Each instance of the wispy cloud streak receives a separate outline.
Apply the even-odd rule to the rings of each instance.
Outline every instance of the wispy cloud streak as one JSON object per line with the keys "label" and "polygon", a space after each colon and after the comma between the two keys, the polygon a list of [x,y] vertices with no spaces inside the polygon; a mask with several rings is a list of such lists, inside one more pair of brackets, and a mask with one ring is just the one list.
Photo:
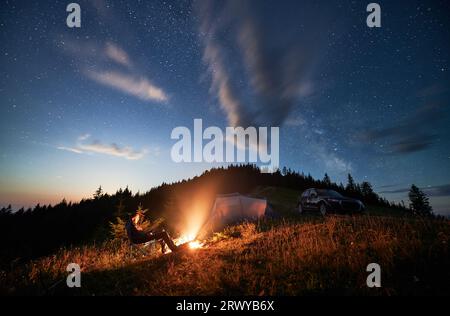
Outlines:
{"label": "wispy cloud streak", "polygon": [[103,46],[92,42],[84,43],[78,43],[71,41],[67,41],[63,47],[64,51],[77,59],[82,72],[87,78],[107,87],[112,88],[145,101],[152,101],[160,103],[166,103],[169,99],[169,95],[165,90],[157,85],[145,75],[141,73],[135,65],[135,63],[127,52],[117,44],[110,42],[106,42]]}
{"label": "wispy cloud streak", "polygon": [[361,139],[365,142],[372,143],[376,141],[388,141],[388,149],[386,153],[391,154],[407,154],[424,150],[432,146],[438,137],[438,135],[431,133],[432,127],[441,121],[445,117],[445,113],[443,110],[443,104],[439,103],[434,104],[429,104],[420,108],[408,118],[400,121],[397,125],[385,128],[370,130],[363,133]]}
{"label": "wispy cloud streak", "polygon": [[229,124],[234,126],[260,125],[280,126],[287,120],[293,108],[301,98],[312,92],[313,88],[310,78],[310,69],[313,64],[313,55],[306,48],[301,49],[298,45],[287,42],[281,43],[275,51],[272,41],[277,41],[276,36],[259,21],[247,1],[235,1],[231,0],[223,4],[215,2],[205,1],[198,2],[197,10],[200,16],[201,24],[200,30],[204,45],[204,61],[207,66],[212,79],[212,90],[216,95],[227,117]]}
{"label": "wispy cloud streak", "polygon": [[[435,197],[443,197],[450,196],[450,184],[444,184],[446,185],[430,186],[423,187],[421,188],[427,195]],[[405,193],[409,192],[410,188],[401,188],[397,189],[391,190],[385,190],[378,193],[385,194],[394,194]]]}
{"label": "wispy cloud streak", "polygon": [[93,140],[92,142],[85,142],[91,135],[83,135],[78,138],[77,144],[73,147],[59,146],[57,149],[71,152],[79,154],[84,154],[95,153],[108,155],[127,159],[128,160],[137,160],[141,159],[146,155],[147,151],[145,150],[137,151],[139,150],[134,150],[129,146],[120,146],[115,143],[108,144],[104,144],[97,140]]}
{"label": "wispy cloud streak", "polygon": [[134,96],[142,100],[152,100],[160,102],[164,102],[168,100],[168,97],[164,90],[154,85],[146,77],[137,77],[118,72],[110,71],[100,72],[102,71],[87,71],[86,74],[89,78],[97,82]]}
{"label": "wispy cloud streak", "polygon": [[128,54],[120,47],[114,44],[115,43],[108,42],[107,44],[106,42],[105,53],[107,57],[108,57],[115,62],[124,66],[128,67],[132,67],[133,65]]}

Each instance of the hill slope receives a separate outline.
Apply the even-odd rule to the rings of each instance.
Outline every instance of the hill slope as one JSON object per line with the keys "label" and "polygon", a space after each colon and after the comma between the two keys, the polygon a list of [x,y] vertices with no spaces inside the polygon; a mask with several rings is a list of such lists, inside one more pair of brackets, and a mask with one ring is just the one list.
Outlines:
{"label": "hill slope", "polygon": [[[47,257],[2,273],[0,285],[2,294],[57,294],[94,295],[211,295],[224,294],[265,295],[340,294],[388,295],[403,294],[449,294],[450,264],[449,242],[450,234],[449,220],[420,219],[402,216],[329,216],[325,218],[313,215],[297,216],[290,211],[295,200],[296,191],[268,187],[256,189],[255,195],[264,194],[275,207],[288,215],[281,219],[242,224],[230,227],[209,239],[203,248],[162,255],[154,251],[144,256],[140,250],[130,248],[128,244],[109,242],[101,245],[62,250],[53,256]],[[65,266],[71,262],[79,263],[82,268],[82,288],[70,289],[65,286]],[[371,289],[366,286],[367,265],[373,262],[380,264],[382,271],[382,288]]]}

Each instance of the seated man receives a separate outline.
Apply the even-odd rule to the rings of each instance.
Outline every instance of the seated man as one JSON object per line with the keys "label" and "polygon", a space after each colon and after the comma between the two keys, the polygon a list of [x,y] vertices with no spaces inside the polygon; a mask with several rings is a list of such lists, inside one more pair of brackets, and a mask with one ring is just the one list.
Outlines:
{"label": "seated man", "polygon": [[152,232],[146,232],[142,231],[142,228],[138,225],[139,223],[141,214],[137,213],[134,217],[130,217],[126,224],[126,228],[128,237],[131,242],[135,244],[140,244],[148,242],[153,240],[157,240],[161,243],[161,248],[163,255],[165,252],[165,248],[166,244],[173,252],[177,250],[177,246],[175,245],[173,241],[165,230],[163,230],[156,232],[150,231]]}

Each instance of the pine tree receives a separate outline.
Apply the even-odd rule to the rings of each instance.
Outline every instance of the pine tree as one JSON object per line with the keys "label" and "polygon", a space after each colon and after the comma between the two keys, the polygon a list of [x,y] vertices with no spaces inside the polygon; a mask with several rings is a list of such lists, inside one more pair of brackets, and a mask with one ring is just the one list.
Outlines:
{"label": "pine tree", "polygon": [[327,173],[326,172],[323,179],[323,183],[328,187],[332,186],[331,185],[331,180]]}
{"label": "pine tree", "polygon": [[103,194],[103,190],[101,186],[101,184],[98,189],[95,191],[94,196],[93,194],[94,199],[99,199]]}
{"label": "pine tree", "polygon": [[116,207],[115,217],[119,217],[122,218],[124,214],[125,209],[124,200],[124,199],[121,195],[119,198],[119,202],[117,206]]}
{"label": "pine tree", "polygon": [[363,182],[362,182],[360,186],[361,194],[364,199],[364,201],[368,203],[375,204],[377,203],[379,198],[377,194],[373,191],[373,187],[372,186],[369,182],[365,181]]}
{"label": "pine tree", "polygon": [[125,226],[126,224],[124,220],[119,217],[116,218],[116,223],[111,222],[109,223],[110,227],[111,234],[114,240],[125,240],[127,239],[127,235]]}
{"label": "pine tree", "polygon": [[362,194],[362,192],[361,185],[358,183],[355,184],[355,189],[354,191],[360,195]]}
{"label": "pine tree", "polygon": [[348,174],[348,182],[346,188],[346,190],[353,192],[357,189],[356,188],[355,182],[352,176],[350,175],[352,174]]}
{"label": "pine tree", "polygon": [[410,190],[408,195],[411,202],[410,204],[410,208],[414,214],[422,216],[429,216],[433,215],[433,211],[431,205],[429,204],[429,200],[426,194],[415,185],[413,183]]}
{"label": "pine tree", "polygon": [[3,215],[11,215],[11,210],[12,209],[3,207],[0,211],[0,216]]}
{"label": "pine tree", "polygon": [[128,184],[123,192],[123,196],[127,197],[131,197],[132,196],[132,192],[131,191],[128,187]]}
{"label": "pine tree", "polygon": [[361,192],[364,197],[370,197],[374,195],[374,192],[372,186],[369,182],[365,181],[361,183]]}

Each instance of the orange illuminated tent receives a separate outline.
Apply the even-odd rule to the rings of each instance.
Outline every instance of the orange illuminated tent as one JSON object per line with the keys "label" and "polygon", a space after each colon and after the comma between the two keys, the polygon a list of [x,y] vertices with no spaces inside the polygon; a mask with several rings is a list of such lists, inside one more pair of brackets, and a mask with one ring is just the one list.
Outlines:
{"label": "orange illuminated tent", "polygon": [[238,193],[217,195],[209,216],[203,228],[208,231],[220,229],[230,224],[245,220],[256,220],[266,215],[270,208],[266,200],[264,199],[254,198],[242,195]]}

